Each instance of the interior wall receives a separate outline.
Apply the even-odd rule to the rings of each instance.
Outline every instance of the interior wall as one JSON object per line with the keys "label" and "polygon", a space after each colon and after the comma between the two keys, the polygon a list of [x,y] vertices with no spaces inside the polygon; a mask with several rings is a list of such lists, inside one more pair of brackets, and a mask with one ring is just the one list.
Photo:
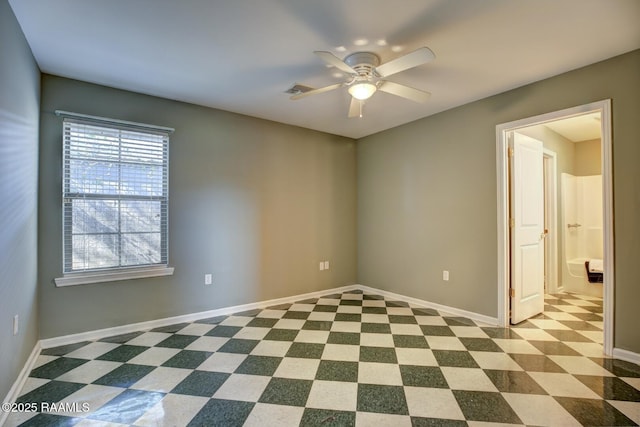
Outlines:
{"label": "interior wall", "polygon": [[579,176],[600,175],[602,174],[601,161],[601,139],[596,139],[594,140],[582,141],[575,143],[575,166],[574,175]]}
{"label": "interior wall", "polygon": [[[38,340],[37,285],[37,184],[40,72],[34,60],[30,49],[7,1],[0,0],[0,178],[0,255],[0,358],[0,399],[6,396]],[[13,320],[15,315],[19,316],[17,336],[13,334]]]}
{"label": "interior wall", "polygon": [[556,153],[558,174],[564,172],[573,174],[576,166],[576,148],[575,143],[543,125],[537,125],[520,129],[519,128],[518,132],[539,140],[543,143],[543,147]]}
{"label": "interior wall", "polygon": [[[640,78],[640,49],[630,53],[484,99],[358,140],[358,283],[368,285],[493,317],[497,316],[497,246],[496,125],[609,98],[612,99],[615,260],[615,347],[640,353],[640,337],[635,326],[637,319],[636,303],[640,298],[636,266],[640,253],[640,227],[636,224],[640,201],[636,191],[640,186],[640,170],[636,165],[640,150],[637,140],[640,130]],[[449,270],[451,281],[442,281],[442,270]]]}
{"label": "interior wall", "polygon": [[[41,337],[46,338],[300,294],[356,283],[356,145],[354,140],[226,112],[43,74],[42,90],[40,163],[40,295],[45,304],[41,305]],[[173,276],[59,288],[54,287],[53,279],[62,275],[61,184],[62,131],[60,118],[53,113],[56,109],[176,128],[170,139],[169,265],[176,268]],[[204,286],[204,273],[213,273],[213,286]],[[330,270],[319,272],[319,261],[330,260]]]}

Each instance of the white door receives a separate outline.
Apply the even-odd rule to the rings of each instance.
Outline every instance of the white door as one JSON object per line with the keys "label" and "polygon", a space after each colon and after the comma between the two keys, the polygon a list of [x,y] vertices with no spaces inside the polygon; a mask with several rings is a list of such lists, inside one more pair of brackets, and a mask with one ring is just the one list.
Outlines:
{"label": "white door", "polygon": [[516,324],[543,311],[544,307],[544,196],[543,171],[543,142],[514,132],[510,139],[511,155],[511,283],[511,323]]}

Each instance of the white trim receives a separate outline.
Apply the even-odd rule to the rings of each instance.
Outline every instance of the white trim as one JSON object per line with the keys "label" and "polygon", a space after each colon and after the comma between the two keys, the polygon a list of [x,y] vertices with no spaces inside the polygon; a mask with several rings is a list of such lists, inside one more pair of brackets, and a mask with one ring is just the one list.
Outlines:
{"label": "white trim", "polygon": [[611,113],[611,100],[600,101],[601,107],[601,147],[603,187],[603,220],[604,246],[603,250],[604,258],[603,297],[603,346],[605,355],[612,355],[614,347],[614,286],[615,282],[614,255],[613,177],[612,144]]}
{"label": "white trim", "polygon": [[509,327],[509,316],[508,312],[509,308],[508,291],[510,274],[508,261],[510,248],[509,235],[509,185],[508,164],[508,140],[507,133],[509,128],[500,126],[496,126],[496,165],[497,187],[497,239],[498,257],[497,292],[498,296],[497,313],[498,325],[502,327]]}
{"label": "white trim", "polygon": [[281,298],[240,305],[160,319],[130,324],[114,327],[40,340],[40,345],[44,349],[86,341],[92,341],[123,334],[186,322],[191,322],[212,317],[221,316],[276,305],[295,302],[304,299],[319,297],[327,294],[359,290],[375,293],[419,306],[431,308],[447,313],[468,318],[489,325],[498,325],[498,318],[484,315],[453,307],[447,306],[362,285],[350,285],[334,288]]}
{"label": "white trim", "polygon": [[544,149],[544,158],[549,159],[549,168],[546,173],[545,196],[545,209],[548,221],[547,228],[549,232],[547,236],[548,249],[547,260],[547,290],[553,293],[558,292],[558,237],[557,214],[557,154],[553,151],[548,149]]}
{"label": "white trim", "polygon": [[158,131],[165,133],[172,133],[176,130],[173,128],[130,121],[102,117],[59,110],[55,110],[55,115],[64,118],[78,119],[83,120],[106,124],[115,124],[143,130]]}
{"label": "white trim", "polygon": [[611,100],[607,99],[588,104],[496,125],[497,218],[498,268],[497,292],[498,300],[498,324],[505,327],[509,326],[508,311],[508,249],[508,180],[506,163],[507,141],[506,135],[510,131],[523,127],[541,124],[559,119],[598,111],[601,112],[603,196],[604,244],[604,263],[603,304],[604,316],[603,335],[604,341],[603,348],[605,355],[612,355],[613,351],[614,323],[614,284],[613,207],[612,166]]}
{"label": "white trim", "polygon": [[[19,396],[19,393],[22,389],[30,373],[34,366],[42,348],[39,340],[35,345],[30,355],[12,386],[3,401],[3,403],[14,403]],[[10,412],[6,411],[0,411],[0,426],[3,426]]]}
{"label": "white trim", "polygon": [[240,312],[282,304],[295,302],[304,299],[319,297],[331,293],[342,292],[359,289],[356,285],[350,285],[341,287],[312,292],[303,294],[234,306],[227,307],[206,311],[136,323],[96,330],[40,340],[43,349],[55,347],[85,341],[92,341],[113,336],[186,322],[191,322],[212,317],[227,315]]}
{"label": "white trim", "polygon": [[174,271],[174,267],[163,267],[148,267],[125,269],[120,269],[116,271],[82,272],[84,273],[69,273],[60,278],[55,278],[54,280],[56,287],[60,287],[81,285],[135,279],[173,275]]}
{"label": "white trim", "polygon": [[498,325],[498,319],[496,318],[457,308],[443,305],[420,299],[406,296],[362,285],[358,285],[358,288],[362,290],[409,303],[415,305],[434,309],[444,314],[451,314],[463,317],[489,325],[496,326]]}
{"label": "white trim", "polygon": [[612,354],[614,358],[640,365],[640,353],[636,353],[631,351],[626,350],[617,348],[613,348]]}

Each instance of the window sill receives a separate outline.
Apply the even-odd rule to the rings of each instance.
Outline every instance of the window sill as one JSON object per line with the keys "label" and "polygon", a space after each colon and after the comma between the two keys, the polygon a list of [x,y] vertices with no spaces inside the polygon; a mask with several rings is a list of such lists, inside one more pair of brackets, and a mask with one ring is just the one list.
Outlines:
{"label": "window sill", "polygon": [[147,267],[145,268],[135,268],[117,271],[104,271],[88,273],[73,273],[67,274],[62,277],[54,279],[56,287],[61,287],[81,285],[117,281],[154,277],[173,275],[174,267]]}

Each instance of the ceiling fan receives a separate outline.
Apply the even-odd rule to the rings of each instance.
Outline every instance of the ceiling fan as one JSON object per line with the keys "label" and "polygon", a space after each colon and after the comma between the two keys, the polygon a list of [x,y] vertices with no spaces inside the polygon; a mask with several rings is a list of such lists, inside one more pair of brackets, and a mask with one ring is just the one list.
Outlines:
{"label": "ceiling fan", "polygon": [[384,79],[389,76],[423,64],[435,58],[434,54],[428,47],[423,47],[381,65],[379,56],[371,52],[356,52],[347,56],[342,60],[330,52],[324,51],[314,51],[315,54],[328,64],[348,74],[350,78],[346,81],[320,88],[314,89],[299,85],[294,86],[292,100],[297,100],[305,97],[322,93],[344,87],[348,87],[348,92],[352,96],[348,114],[348,118],[362,117],[362,109],[364,101],[368,99],[378,90],[384,92],[411,100],[416,102],[423,103],[429,98],[430,93]]}

